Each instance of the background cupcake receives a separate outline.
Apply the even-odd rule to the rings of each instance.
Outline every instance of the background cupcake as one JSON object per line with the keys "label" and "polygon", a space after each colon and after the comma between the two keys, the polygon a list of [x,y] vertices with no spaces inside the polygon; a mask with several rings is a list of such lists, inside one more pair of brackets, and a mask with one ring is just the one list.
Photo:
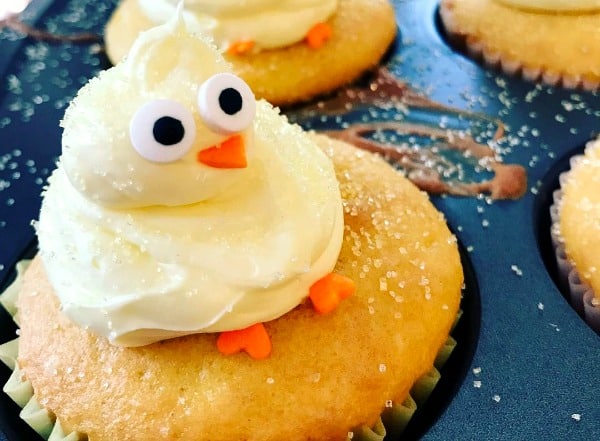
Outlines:
{"label": "background cupcake", "polygon": [[439,9],[441,19],[450,41],[462,46],[474,57],[483,59],[485,63],[499,67],[508,74],[518,74],[529,80],[538,80],[551,85],[560,84],[566,87],[580,87],[591,90],[598,88],[600,80],[600,3],[595,0],[549,1],[529,0],[442,0]]}
{"label": "background cupcake", "polygon": [[[192,0],[184,4],[186,20],[195,31],[212,37],[235,72],[250,85],[257,97],[266,99],[274,105],[285,105],[307,100],[313,97],[333,90],[357,78],[380,61],[396,35],[396,25],[394,11],[388,0],[348,0],[263,2]],[[123,58],[140,32],[165,22],[171,16],[179,0],[124,0],[119,5],[107,24],[105,38],[107,54],[114,64]]]}

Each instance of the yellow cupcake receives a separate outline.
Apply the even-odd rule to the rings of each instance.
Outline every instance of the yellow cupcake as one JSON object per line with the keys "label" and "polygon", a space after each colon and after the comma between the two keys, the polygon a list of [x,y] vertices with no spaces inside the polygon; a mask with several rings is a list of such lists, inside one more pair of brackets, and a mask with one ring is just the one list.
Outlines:
{"label": "yellow cupcake", "polygon": [[[403,403],[415,383],[432,369],[437,353],[446,341],[459,307],[463,277],[456,240],[427,196],[379,157],[291,125],[265,101],[255,102],[250,90],[207,42],[188,33],[180,17],[141,36],[125,61],[83,87],[64,117],[63,155],[46,191],[37,228],[41,253],[26,272],[17,302],[20,330],[18,354],[19,375],[31,383],[36,400],[61,422],[64,431],[83,433],[91,440],[205,439],[216,440],[344,440],[350,432],[377,424],[384,410]],[[331,311],[320,310],[314,287],[331,274],[353,284],[355,293],[336,297]],[[257,353],[251,336],[232,352],[222,339],[260,325],[270,345],[269,351]]]}
{"label": "yellow cupcake", "polygon": [[552,84],[561,84],[567,87],[580,87],[591,90],[596,89],[600,83],[600,28],[600,4],[594,0],[566,1],[558,0],[442,0],[440,4],[440,16],[451,41],[455,41],[464,46],[476,57],[484,59],[486,63],[497,66],[509,74],[519,74],[527,79]]}

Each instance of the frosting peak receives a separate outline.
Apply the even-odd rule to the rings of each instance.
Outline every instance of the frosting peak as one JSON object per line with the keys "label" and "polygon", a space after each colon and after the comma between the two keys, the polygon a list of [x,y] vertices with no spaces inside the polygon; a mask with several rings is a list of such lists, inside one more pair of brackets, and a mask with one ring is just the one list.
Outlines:
{"label": "frosting peak", "polygon": [[234,330],[279,317],[306,299],[310,286],[334,269],[344,232],[341,197],[331,162],[299,127],[291,125],[265,101],[257,102],[243,81],[228,72],[228,66],[209,43],[190,34],[176,21],[142,34],[125,61],[89,82],[72,102],[64,117],[63,151],[59,166],[50,178],[37,227],[40,251],[50,280],[66,314],[77,323],[121,345],[135,346],[192,333]]}

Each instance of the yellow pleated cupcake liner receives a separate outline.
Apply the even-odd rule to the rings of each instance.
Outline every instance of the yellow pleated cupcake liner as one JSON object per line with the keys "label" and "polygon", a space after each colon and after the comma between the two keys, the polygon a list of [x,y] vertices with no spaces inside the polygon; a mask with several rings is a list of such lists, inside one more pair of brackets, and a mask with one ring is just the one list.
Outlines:
{"label": "yellow pleated cupcake liner", "polygon": [[[363,426],[353,431],[348,434],[347,441],[383,441],[387,435],[393,438],[400,436],[419,407],[425,403],[441,377],[440,370],[443,366],[458,343],[450,336],[438,353],[432,369],[415,382],[408,397],[401,403],[386,403],[386,408],[376,423],[370,427]],[[18,351],[19,337],[0,345],[0,360],[13,371],[2,390],[22,408],[19,416],[43,438],[49,441],[82,441],[87,440],[87,436],[76,432],[65,433],[57,417],[44,408],[37,400],[32,386],[18,366]],[[21,287],[22,276],[29,265],[29,261],[23,260],[16,265],[17,277],[13,282],[0,296],[0,303],[9,313],[18,325],[18,317],[16,303]],[[459,312],[457,320],[461,317]]]}

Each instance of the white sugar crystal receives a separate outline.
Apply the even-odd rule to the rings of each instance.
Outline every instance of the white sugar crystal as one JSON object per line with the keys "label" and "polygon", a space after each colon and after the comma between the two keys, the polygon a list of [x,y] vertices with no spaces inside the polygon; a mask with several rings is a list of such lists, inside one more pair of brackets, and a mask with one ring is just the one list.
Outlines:
{"label": "white sugar crystal", "polygon": [[318,372],[311,374],[309,378],[312,382],[316,383],[320,381],[321,374]]}

